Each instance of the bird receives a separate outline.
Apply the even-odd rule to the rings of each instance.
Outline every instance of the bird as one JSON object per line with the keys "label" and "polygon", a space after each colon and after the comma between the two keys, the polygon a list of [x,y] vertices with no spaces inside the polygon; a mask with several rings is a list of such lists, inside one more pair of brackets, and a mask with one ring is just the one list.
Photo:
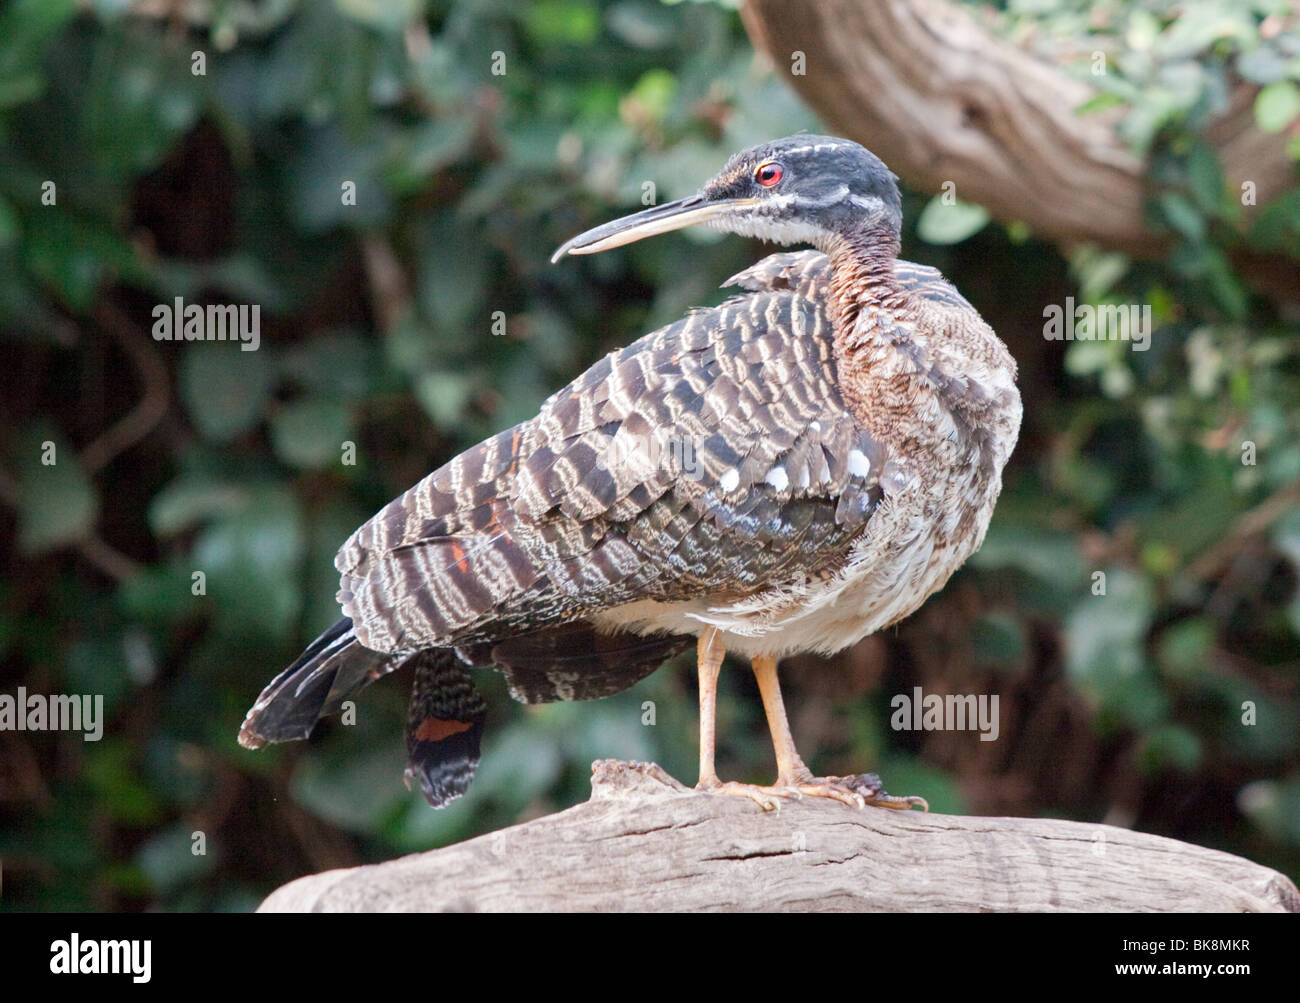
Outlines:
{"label": "bird", "polygon": [[[888,795],[876,774],[816,777],[796,751],[777,676],[780,659],[802,651],[831,655],[908,616],[945,584],[984,539],[1023,417],[1014,358],[978,312],[935,268],[901,260],[902,202],[897,177],[868,149],[847,139],[803,133],[739,151],[694,194],[595,227],[563,243],[550,260],[596,253],[697,224],[778,244],[808,246],[769,255],[723,283],[740,291],[714,308],[702,308],[607,355],[543,403],[537,415],[457,455],[393,501],[352,534],[337,553],[342,617],[266,687],[244,720],[238,739],[246,747],[301,738],[372,681],[409,664],[415,673],[406,729],[408,787],[414,779],[431,805],[441,808],[465,792],[478,765],[487,710],[469,670],[491,667],[503,673],[511,696],[525,703],[595,699],[625,690],[694,645],[699,669],[699,791],[746,798],[771,811],[784,799],[808,797],[898,809],[929,808],[922,797]],[[770,786],[720,780],[715,769],[716,684],[727,652],[751,662],[773,742],[778,776]]]}

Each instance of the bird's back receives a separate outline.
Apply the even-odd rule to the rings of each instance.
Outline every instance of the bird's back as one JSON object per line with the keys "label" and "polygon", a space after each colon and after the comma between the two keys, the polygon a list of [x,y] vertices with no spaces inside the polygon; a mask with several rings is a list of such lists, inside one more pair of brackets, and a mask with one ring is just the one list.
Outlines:
{"label": "bird's back", "polygon": [[[674,600],[759,590],[802,554],[828,563],[860,527],[872,506],[871,482],[852,478],[845,465],[857,432],[835,386],[829,321],[821,299],[810,295],[809,283],[822,281],[821,268],[808,269],[803,284],[760,280],[764,262],[734,279],[749,291],[714,308],[702,309],[607,356],[545,402],[537,417],[484,441],[448,462],[380,511],[342,546],[336,562],[342,577],[341,600],[363,644],[380,652],[499,639],[646,597]],[[785,485],[765,480],[780,460],[787,465]]]}
{"label": "bird's back", "polygon": [[[361,643],[377,651],[407,651],[437,645],[461,645],[474,650],[581,620],[613,627],[676,629],[703,623],[693,613],[828,576],[845,563],[884,495],[894,447],[857,417],[841,395],[826,293],[832,276],[827,256],[808,251],[771,255],[728,281],[745,291],[714,308],[701,309],[605,357],[545,402],[538,416],[465,451],[391,503],[357,531],[340,550],[341,601]],[[898,280],[919,300],[941,310],[973,310],[934,268],[899,261]]]}

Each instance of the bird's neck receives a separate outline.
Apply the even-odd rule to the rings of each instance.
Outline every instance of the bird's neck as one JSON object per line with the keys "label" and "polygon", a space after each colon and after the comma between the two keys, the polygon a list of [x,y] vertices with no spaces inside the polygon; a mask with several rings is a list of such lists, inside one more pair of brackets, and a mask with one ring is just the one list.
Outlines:
{"label": "bird's neck", "polygon": [[895,277],[895,264],[900,248],[899,234],[882,220],[834,237],[825,249],[833,265],[829,302],[837,353],[843,360],[861,352],[879,332],[879,325],[859,321],[871,319],[862,315],[881,312],[904,321],[911,318],[910,296]]}
{"label": "bird's neck", "polygon": [[899,428],[906,428],[909,410],[916,405],[913,386],[899,375],[917,370],[916,362],[910,358],[911,336],[918,311],[909,291],[898,280],[894,267],[900,248],[898,232],[884,224],[836,237],[826,249],[832,264],[832,278],[828,301],[840,389],[852,413],[882,441],[888,441]]}

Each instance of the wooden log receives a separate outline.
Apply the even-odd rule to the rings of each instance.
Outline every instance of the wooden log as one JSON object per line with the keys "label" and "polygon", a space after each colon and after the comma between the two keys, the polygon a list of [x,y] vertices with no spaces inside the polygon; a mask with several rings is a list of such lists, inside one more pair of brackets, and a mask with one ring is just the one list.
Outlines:
{"label": "wooden log", "polygon": [[964,817],[852,807],[820,799],[788,800],[778,811],[765,813],[750,800],[699,793],[678,783],[655,764],[603,760],[593,764],[592,799],[571,809],[447,847],[375,865],[331,871],[298,879],[273,892],[259,908],[263,912],[566,911],[1126,911],[1300,912],[1300,891],[1280,873],[1230,854],[1110,826],[1057,820]]}

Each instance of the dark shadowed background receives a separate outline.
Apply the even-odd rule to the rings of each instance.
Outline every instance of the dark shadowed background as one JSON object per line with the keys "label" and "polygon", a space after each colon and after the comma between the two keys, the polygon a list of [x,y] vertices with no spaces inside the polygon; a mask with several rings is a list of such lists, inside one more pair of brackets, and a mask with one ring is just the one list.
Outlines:
{"label": "dark shadowed background", "polygon": [[[389,499],[478,439],[532,415],[544,398],[609,350],[726,294],[717,284],[765,252],[757,242],[688,231],[553,267],[547,257],[568,236],[611,217],[690,192],[742,146],[826,125],[790,85],[792,65],[759,59],[731,5],[653,0],[505,2],[338,0],[186,4],[12,0],[0,9],[0,409],[0,694],[102,694],[104,737],[0,730],[0,908],[244,910],[291,877],[438,846],[572,805],[585,797],[593,758],[649,758],[693,782],[697,728],[693,658],[682,658],[617,698],[523,709],[491,673],[480,682],[492,705],[480,774],[465,799],[436,812],[401,784],[407,678],[388,677],[361,696],[355,726],[325,723],[310,742],[249,753],[234,741],[241,718],[262,686],[338,615],[333,553],[350,532]],[[1255,125],[1300,158],[1300,51],[1293,3],[1011,1],[973,6],[998,35],[1051,57],[1086,78],[1094,48],[1120,53],[1105,104],[1150,172],[1146,225],[1169,246],[1140,262],[1102,245],[1061,246],[932,189],[906,191],[904,255],[939,266],[996,329],[1020,362],[1025,424],[984,549],[915,616],[834,659],[792,658],[782,667],[795,738],[818,774],[879,770],[892,792],[924,794],[937,811],[1100,820],[1230,850],[1300,878],[1300,317],[1295,296],[1252,285],[1251,252],[1300,276],[1300,184],[1250,207],[1201,137],[1223,92],[1252,86]],[[756,687],[742,662],[721,682],[719,774],[766,783],[775,772]],[[261,346],[154,341],[152,310],[180,295],[188,303],[258,304]],[[890,699],[914,689],[999,696],[1000,733],[892,731]],[[1151,346],[1045,340],[1044,307],[1076,301],[1151,306]]]}

